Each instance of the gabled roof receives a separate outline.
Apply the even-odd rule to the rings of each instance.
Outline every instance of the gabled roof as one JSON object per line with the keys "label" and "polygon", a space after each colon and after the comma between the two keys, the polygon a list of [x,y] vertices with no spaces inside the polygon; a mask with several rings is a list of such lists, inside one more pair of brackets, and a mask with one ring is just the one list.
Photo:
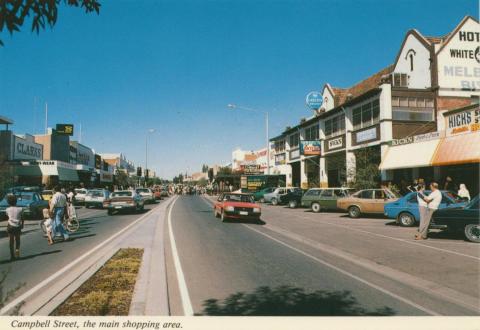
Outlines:
{"label": "gabled roof", "polygon": [[469,19],[471,19],[477,23],[479,23],[479,21],[473,17],[471,16],[465,16],[462,20],[451,33],[447,35],[441,47],[440,47],[436,53],[437,54],[439,54],[443,49],[450,41],[453,37],[462,27]]}
{"label": "gabled roof", "polygon": [[345,103],[349,94],[354,98],[366,93],[371,90],[377,88],[381,81],[383,76],[390,74],[393,70],[393,65],[389,65],[389,66],[372,75],[349,88],[343,88],[333,87],[332,89],[334,93],[334,99],[335,101],[334,106],[337,107]]}

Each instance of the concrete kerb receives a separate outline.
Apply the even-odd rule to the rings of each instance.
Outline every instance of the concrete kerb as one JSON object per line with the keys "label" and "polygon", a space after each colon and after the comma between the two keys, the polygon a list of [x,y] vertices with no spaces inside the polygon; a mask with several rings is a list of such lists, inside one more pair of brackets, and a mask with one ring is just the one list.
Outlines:
{"label": "concrete kerb", "polygon": [[23,315],[43,315],[47,316],[51,313],[101,267],[109,260],[118,249],[122,241],[135,229],[135,225],[153,216],[166,208],[161,204],[145,214],[127,226],[106,239],[102,244],[98,245],[57,272],[10,302],[0,310],[0,315],[7,315],[17,306],[22,304],[21,308],[19,312]]}

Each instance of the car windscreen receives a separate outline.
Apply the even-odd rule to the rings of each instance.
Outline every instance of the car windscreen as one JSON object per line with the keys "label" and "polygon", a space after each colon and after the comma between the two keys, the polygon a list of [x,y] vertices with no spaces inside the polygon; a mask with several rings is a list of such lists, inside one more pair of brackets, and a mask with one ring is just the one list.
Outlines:
{"label": "car windscreen", "polygon": [[23,193],[18,193],[16,194],[15,194],[17,198],[17,199],[26,200],[32,200],[33,198],[33,194]]}
{"label": "car windscreen", "polygon": [[88,196],[95,197],[102,197],[104,196],[103,192],[99,191],[92,191],[88,193]]}
{"label": "car windscreen", "polygon": [[130,197],[132,196],[132,192],[128,191],[120,191],[118,192],[113,192],[111,196],[112,198],[117,197]]}
{"label": "car windscreen", "polygon": [[137,189],[137,193],[148,193],[151,192],[147,189]]}
{"label": "car windscreen", "polygon": [[464,198],[463,200],[460,196],[453,192],[447,191],[443,193],[445,195],[452,199],[455,203],[459,203],[464,202]]}
{"label": "car windscreen", "polygon": [[80,194],[86,194],[86,190],[82,189],[75,189],[75,191],[74,189],[75,193]]}
{"label": "car windscreen", "polygon": [[224,200],[229,201],[244,202],[249,203],[253,202],[253,196],[249,195],[231,194],[229,194],[224,196]]}

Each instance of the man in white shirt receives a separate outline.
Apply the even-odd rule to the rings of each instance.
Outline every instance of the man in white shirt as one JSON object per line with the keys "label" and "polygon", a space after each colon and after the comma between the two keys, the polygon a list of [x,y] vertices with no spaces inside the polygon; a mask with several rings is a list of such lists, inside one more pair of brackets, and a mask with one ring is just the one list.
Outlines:
{"label": "man in white shirt", "polygon": [[[433,213],[437,210],[441,202],[442,198],[442,194],[438,187],[438,183],[432,182],[430,185],[431,192],[427,197],[420,192],[418,194],[419,203],[420,219],[420,223],[417,234],[414,240],[420,240],[427,239],[428,234],[428,230]],[[426,208],[423,203],[426,203]],[[419,201],[422,200],[422,203]]]}
{"label": "man in white shirt", "polygon": [[64,238],[64,240],[68,240],[69,236],[63,226],[63,220],[65,209],[66,203],[67,205],[67,200],[65,194],[61,193],[59,187],[55,187],[54,190],[55,192],[50,201],[50,211],[53,215],[52,236],[53,240],[57,234],[61,234]]}

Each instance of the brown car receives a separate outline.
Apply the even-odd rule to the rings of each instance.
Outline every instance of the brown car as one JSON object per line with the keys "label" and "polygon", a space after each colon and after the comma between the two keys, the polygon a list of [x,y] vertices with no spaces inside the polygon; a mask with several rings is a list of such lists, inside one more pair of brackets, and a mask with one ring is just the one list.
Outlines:
{"label": "brown car", "polygon": [[358,218],[362,214],[384,214],[384,204],[395,201],[400,197],[388,189],[364,189],[366,190],[361,190],[350,196],[345,198],[341,198],[337,200],[337,208],[347,212],[351,218]]}

